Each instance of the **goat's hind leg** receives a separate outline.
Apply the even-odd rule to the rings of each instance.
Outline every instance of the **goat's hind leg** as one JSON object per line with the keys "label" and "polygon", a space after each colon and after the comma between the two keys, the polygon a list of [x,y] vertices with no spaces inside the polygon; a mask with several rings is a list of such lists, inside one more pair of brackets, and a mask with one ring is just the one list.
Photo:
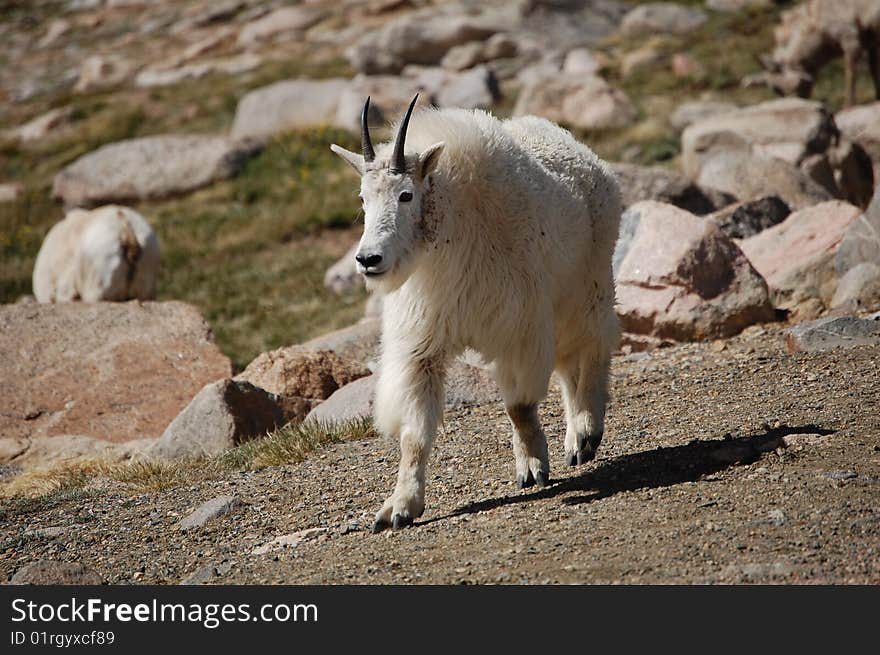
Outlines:
{"label": "goat's hind leg", "polygon": [[516,480],[517,488],[522,489],[536,485],[541,489],[549,484],[549,457],[546,437],[542,429],[537,412],[537,403],[521,403],[505,406],[513,428],[513,436],[512,441],[516,464]]}
{"label": "goat's hind leg", "polygon": [[549,457],[546,436],[541,426],[537,411],[538,404],[546,396],[552,371],[553,345],[548,340],[545,344],[536,339],[531,342],[539,346],[533,353],[522,353],[516,362],[496,363],[496,378],[503,396],[507,413],[512,426],[512,442],[516,465],[516,475],[517,487],[521,489],[535,485],[543,487],[549,484]]}
{"label": "goat's hind leg", "polygon": [[595,456],[604,434],[604,419],[607,400],[607,386],[610,363],[610,354],[600,342],[593,342],[572,360],[564,363],[556,370],[561,387],[566,415],[567,427],[565,441],[565,457],[568,466],[575,466],[591,461]]}

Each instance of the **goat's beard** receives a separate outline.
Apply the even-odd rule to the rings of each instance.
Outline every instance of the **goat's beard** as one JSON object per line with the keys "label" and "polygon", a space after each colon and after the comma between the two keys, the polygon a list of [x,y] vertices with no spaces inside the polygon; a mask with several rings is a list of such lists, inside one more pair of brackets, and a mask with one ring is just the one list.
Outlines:
{"label": "goat's beard", "polygon": [[401,255],[390,269],[382,275],[377,277],[364,276],[366,289],[372,293],[390,294],[400,288],[409,278],[416,268],[416,258],[412,252],[407,252]]}

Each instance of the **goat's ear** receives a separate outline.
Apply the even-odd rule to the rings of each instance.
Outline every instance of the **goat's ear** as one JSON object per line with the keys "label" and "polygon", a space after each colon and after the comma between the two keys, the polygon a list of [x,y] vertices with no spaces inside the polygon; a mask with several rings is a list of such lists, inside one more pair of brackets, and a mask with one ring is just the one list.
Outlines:
{"label": "goat's ear", "polygon": [[336,154],[344,160],[362,176],[364,174],[365,166],[365,161],[362,155],[352,152],[335,144],[331,144],[330,149]]}
{"label": "goat's ear", "polygon": [[419,169],[422,179],[426,178],[434,169],[445,146],[445,142],[438,142],[428,148],[419,155]]}

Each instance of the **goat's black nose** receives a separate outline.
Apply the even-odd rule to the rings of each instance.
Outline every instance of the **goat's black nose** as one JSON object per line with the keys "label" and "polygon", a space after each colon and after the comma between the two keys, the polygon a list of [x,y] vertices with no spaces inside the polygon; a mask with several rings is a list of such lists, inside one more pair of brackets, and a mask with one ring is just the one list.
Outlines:
{"label": "goat's black nose", "polygon": [[378,266],[382,260],[382,255],[377,254],[366,255],[359,253],[355,257],[357,262],[358,262],[363,266],[368,269],[372,267]]}

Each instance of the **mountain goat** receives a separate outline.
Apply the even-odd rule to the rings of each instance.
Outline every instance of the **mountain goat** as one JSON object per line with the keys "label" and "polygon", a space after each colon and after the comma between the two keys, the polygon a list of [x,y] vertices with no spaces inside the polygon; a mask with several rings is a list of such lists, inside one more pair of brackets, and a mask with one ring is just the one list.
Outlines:
{"label": "mountain goat", "polygon": [[450,359],[470,347],[491,364],[512,426],[518,488],[549,483],[548,445],[536,411],[555,369],[562,389],[567,421],[565,452],[569,466],[592,460],[603,435],[610,353],[619,339],[611,264],[621,213],[620,190],[610,169],[566,131],[544,119],[530,116],[501,121],[483,111],[455,109],[413,111],[415,98],[396,131],[396,140],[373,149],[367,125],[369,97],[362,115],[362,156],[333,144],[331,148],[360,174],[365,226],[355,259],[369,289],[383,292],[382,344],[374,413],[380,432],[399,436],[401,457],[396,488],[375,517],[374,531],[409,525],[424,512],[426,466],[435,432],[442,417],[445,367]]}
{"label": "mountain goat", "polygon": [[38,253],[33,272],[33,292],[38,302],[47,303],[80,300],[88,302],[154,298],[159,265],[159,245],[156,235],[143,217],[130,208],[109,205],[89,211],[80,209],[70,210],[64,219],[51,228]]}
{"label": "mountain goat", "polygon": [[796,95],[807,98],[811,95],[817,73],[829,62],[842,55],[844,59],[845,101],[847,106],[855,105],[856,67],[863,51],[866,56],[876,95],[880,100],[880,2],[876,0],[809,0],[782,13],[780,24],[774,29],[775,47],[771,55],[759,57],[767,72],[747,77],[744,81],[745,86],[766,84],[783,95]]}

